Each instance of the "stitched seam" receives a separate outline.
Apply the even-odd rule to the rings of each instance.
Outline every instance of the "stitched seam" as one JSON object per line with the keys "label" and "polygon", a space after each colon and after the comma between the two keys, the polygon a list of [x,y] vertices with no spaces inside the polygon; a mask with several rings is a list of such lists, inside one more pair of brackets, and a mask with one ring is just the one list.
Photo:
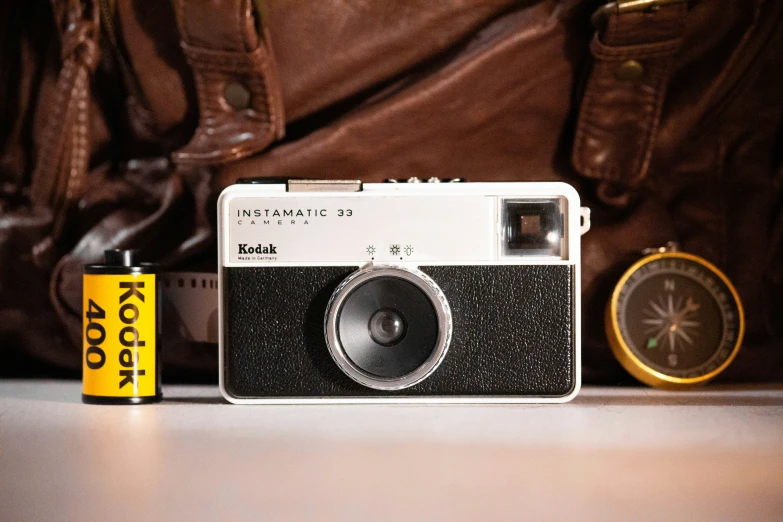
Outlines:
{"label": "stitched seam", "polygon": [[644,139],[643,144],[645,152],[644,155],[638,155],[634,171],[637,173],[631,180],[636,181],[643,179],[646,175],[652,155],[652,141],[657,132],[660,121],[660,115],[662,111],[663,101],[666,93],[665,84],[667,83],[672,65],[672,60],[667,60],[662,69],[658,74],[658,81],[656,87],[656,95],[654,98],[654,105],[648,120],[651,120],[647,126],[648,130]]}
{"label": "stitched seam", "polygon": [[255,51],[245,53],[239,52],[219,51],[183,44],[183,50],[191,64],[201,69],[222,72],[231,77],[230,73],[249,74],[247,75],[259,74],[263,75],[268,66],[268,57],[260,45]]}
{"label": "stitched seam", "polygon": [[238,0],[236,6],[234,10],[236,24],[235,29],[232,33],[236,39],[237,44],[237,49],[246,50],[246,46],[244,40],[244,28],[242,22],[243,0]]}
{"label": "stitched seam", "polygon": [[681,44],[681,38],[664,41],[654,44],[650,44],[623,46],[609,46],[600,42],[599,40],[594,40],[591,44],[590,49],[594,57],[607,61],[618,60],[631,57],[648,57],[663,56],[675,53]]}

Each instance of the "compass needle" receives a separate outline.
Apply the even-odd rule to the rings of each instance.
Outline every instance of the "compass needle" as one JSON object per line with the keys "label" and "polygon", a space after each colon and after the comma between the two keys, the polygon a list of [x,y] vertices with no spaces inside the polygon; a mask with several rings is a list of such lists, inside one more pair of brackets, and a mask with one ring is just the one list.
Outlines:
{"label": "compass needle", "polygon": [[693,345],[693,341],[691,337],[686,333],[684,329],[680,328],[676,332],[681,338],[685,340],[688,344]]}
{"label": "compass needle", "polygon": [[649,301],[649,305],[658,313],[660,317],[667,317],[668,315],[664,310],[663,308],[662,308],[652,301]]}
{"label": "compass needle", "polygon": [[656,338],[656,340],[660,342],[669,330],[669,325],[665,326],[660,330],[659,331],[655,338]]}
{"label": "compass needle", "polygon": [[694,301],[692,297],[688,297],[686,301],[686,312],[689,313],[698,311],[700,309],[701,305],[695,302]]}

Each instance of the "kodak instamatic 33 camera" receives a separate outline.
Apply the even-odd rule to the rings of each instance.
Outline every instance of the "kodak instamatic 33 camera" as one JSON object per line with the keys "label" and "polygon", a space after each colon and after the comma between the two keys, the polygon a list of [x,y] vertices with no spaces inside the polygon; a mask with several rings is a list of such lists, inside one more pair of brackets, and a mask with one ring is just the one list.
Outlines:
{"label": "kodak instamatic 33 camera", "polygon": [[219,198],[220,387],[226,399],[234,403],[427,402],[486,403],[564,402],[576,396],[580,386],[580,232],[590,225],[575,189],[564,183],[506,183],[418,182],[415,178],[407,182],[366,184],[355,181],[291,181],[275,183],[251,180],[228,187]]}

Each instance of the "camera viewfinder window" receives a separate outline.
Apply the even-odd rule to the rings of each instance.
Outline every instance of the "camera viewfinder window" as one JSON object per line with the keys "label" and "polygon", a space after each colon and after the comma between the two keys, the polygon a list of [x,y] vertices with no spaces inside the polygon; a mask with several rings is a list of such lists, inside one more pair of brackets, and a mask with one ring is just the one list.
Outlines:
{"label": "camera viewfinder window", "polygon": [[507,256],[560,256],[563,236],[563,217],[560,207],[560,199],[504,200],[502,204],[503,242],[503,254]]}

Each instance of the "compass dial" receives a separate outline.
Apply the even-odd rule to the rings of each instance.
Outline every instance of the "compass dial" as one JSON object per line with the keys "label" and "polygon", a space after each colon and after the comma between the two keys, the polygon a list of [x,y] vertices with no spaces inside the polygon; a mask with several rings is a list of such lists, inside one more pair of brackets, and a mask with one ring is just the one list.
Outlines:
{"label": "compass dial", "polygon": [[647,384],[668,388],[680,388],[705,382],[726,368],[738,351],[744,331],[744,322],[742,306],[735,290],[725,275],[705,260],[696,256],[677,252],[669,252],[648,256],[639,261],[625,273],[616,287],[607,311],[606,327],[611,347],[621,363],[631,374]]}

